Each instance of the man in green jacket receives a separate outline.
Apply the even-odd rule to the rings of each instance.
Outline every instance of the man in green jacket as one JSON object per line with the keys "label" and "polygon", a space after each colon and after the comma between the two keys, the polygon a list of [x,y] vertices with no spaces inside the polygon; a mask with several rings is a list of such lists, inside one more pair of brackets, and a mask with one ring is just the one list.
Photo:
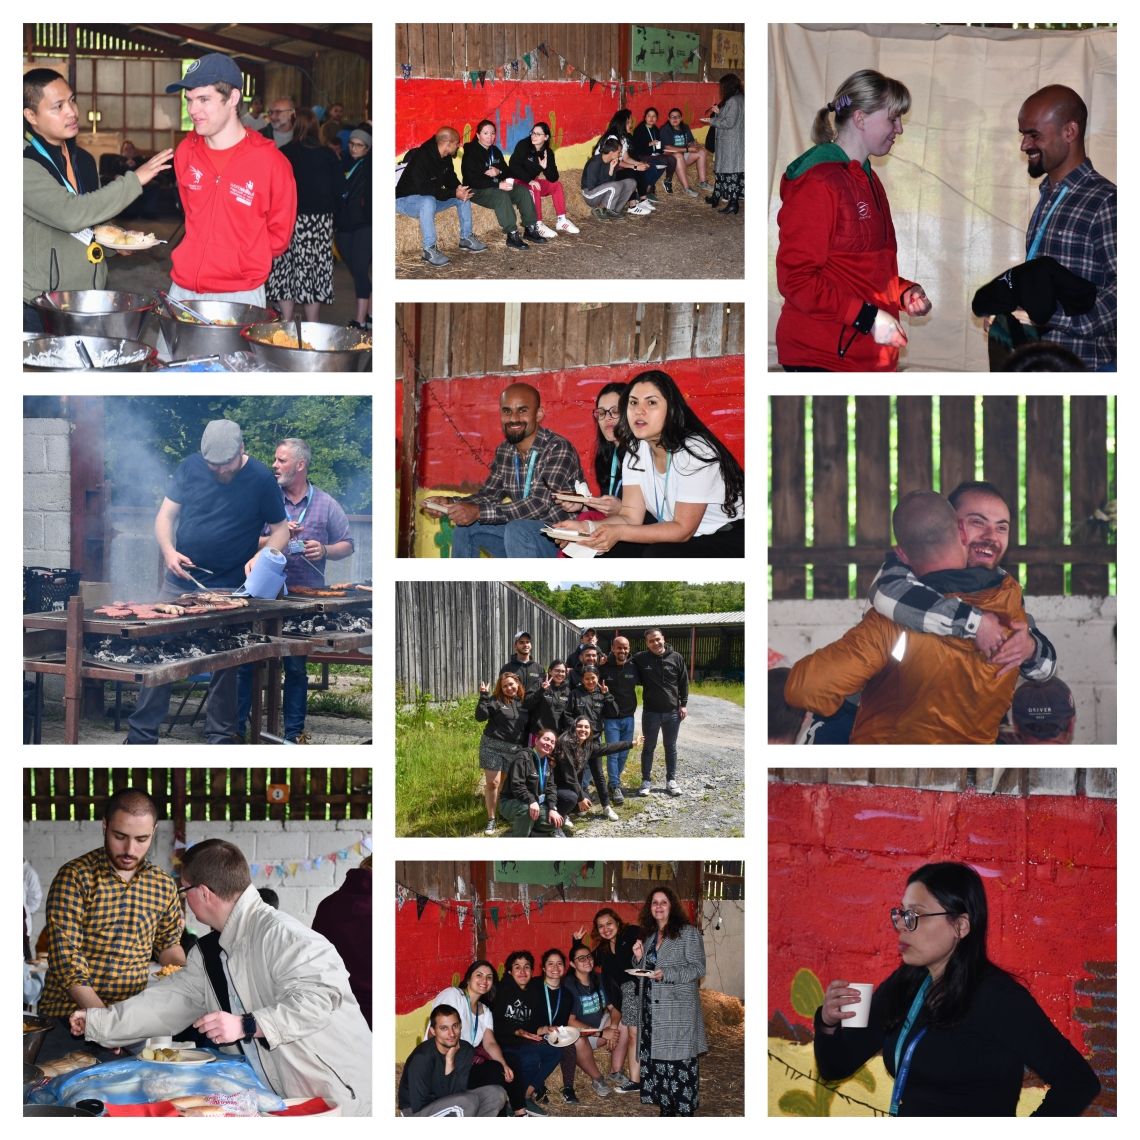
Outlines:
{"label": "man in green jacket", "polygon": [[38,313],[28,302],[44,291],[106,288],[107,264],[98,257],[90,227],[109,221],[142,194],[142,187],[170,166],[173,150],[163,150],[143,165],[101,189],[95,159],[76,144],[79,119],[75,95],[64,78],[50,69],[36,68],[24,74],[24,115],[30,140],[24,152],[23,296],[25,332],[44,332]]}

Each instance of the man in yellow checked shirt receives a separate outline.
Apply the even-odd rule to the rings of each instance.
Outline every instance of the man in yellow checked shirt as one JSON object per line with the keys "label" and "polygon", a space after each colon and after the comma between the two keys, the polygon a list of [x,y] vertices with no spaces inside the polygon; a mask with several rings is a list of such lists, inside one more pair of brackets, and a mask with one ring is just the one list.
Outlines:
{"label": "man in yellow checked shirt", "polygon": [[[54,877],[47,898],[48,970],[37,1012],[65,1020],[75,1009],[104,1008],[145,990],[152,956],[162,965],[185,966],[186,958],[180,943],[180,907],[174,878],[145,858],[156,831],[158,809],[148,794],[128,787],[115,793],[107,802],[103,822],[104,846],[65,864]],[[73,1037],[60,1026],[46,1037],[37,1060],[50,1061],[83,1046],[82,1040]]]}

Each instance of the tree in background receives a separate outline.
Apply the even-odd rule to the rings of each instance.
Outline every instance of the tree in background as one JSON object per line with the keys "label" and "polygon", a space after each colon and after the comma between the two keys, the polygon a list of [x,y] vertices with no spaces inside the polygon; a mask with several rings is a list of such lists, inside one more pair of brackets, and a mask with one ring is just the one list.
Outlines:
{"label": "tree in background", "polygon": [[662,616],[696,613],[720,613],[744,610],[744,582],[729,582],[696,584],[681,582],[603,582],[591,587],[575,583],[567,590],[553,588],[546,582],[517,582],[518,587],[570,620]]}

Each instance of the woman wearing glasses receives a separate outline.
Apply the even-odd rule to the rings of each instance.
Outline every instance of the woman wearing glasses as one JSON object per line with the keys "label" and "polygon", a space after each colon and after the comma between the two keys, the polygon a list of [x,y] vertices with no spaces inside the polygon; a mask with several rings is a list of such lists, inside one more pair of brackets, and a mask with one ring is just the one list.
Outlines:
{"label": "woman wearing glasses", "polygon": [[947,862],[922,866],[909,877],[901,906],[889,912],[903,963],[874,991],[867,1028],[843,1028],[843,1021],[857,1014],[840,1008],[859,1001],[859,993],[843,981],[832,981],[815,1016],[815,1055],[822,1079],[844,1080],[881,1049],[887,1071],[895,1078],[890,1112],[902,1116],[1015,1116],[1025,1067],[1031,1068],[1050,1088],[1034,1116],[1079,1116],[1101,1089],[1092,1068],[1055,1026],[1026,989],[988,959],[986,948],[988,913],[984,888],[979,874],[966,864]]}
{"label": "woman wearing glasses", "polygon": [[[623,480],[622,465],[618,457],[615,433],[620,415],[620,397],[627,385],[621,382],[610,382],[598,392],[592,414],[596,425],[596,442],[594,468],[599,494],[587,500],[584,511],[576,516],[580,520],[598,520],[617,515],[622,509],[621,493]],[[559,499],[559,494],[555,491],[554,498]]]}

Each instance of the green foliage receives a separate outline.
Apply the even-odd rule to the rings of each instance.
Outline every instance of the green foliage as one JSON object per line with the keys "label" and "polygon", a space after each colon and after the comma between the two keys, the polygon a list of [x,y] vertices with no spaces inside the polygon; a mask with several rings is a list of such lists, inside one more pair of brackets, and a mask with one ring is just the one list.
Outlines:
{"label": "green foliage", "polygon": [[690,683],[689,693],[727,700],[743,708],[745,704],[743,683],[700,680]]}
{"label": "green foliage", "polygon": [[452,988],[458,988],[460,984],[461,980],[461,976],[458,972],[454,972],[452,979]]}
{"label": "green foliage", "polygon": [[568,590],[551,588],[547,582],[517,582],[518,587],[571,620],[593,620],[700,613],[717,613],[739,611],[745,608],[744,583],[738,581],[698,584],[679,582],[602,582],[588,587],[575,582]]}
{"label": "green foliage", "polygon": [[817,976],[810,969],[801,968],[794,977],[791,985],[790,998],[793,1009],[803,1017],[813,1019],[816,1010],[823,1004],[824,990]]}
{"label": "green foliage", "polygon": [[795,1115],[807,1117],[825,1117],[830,1115],[830,1105],[835,1096],[834,1091],[814,1084],[812,1092],[799,1089],[790,1090],[781,1096],[778,1102],[779,1109],[787,1115]]}
{"label": "green foliage", "polygon": [[856,1081],[864,1086],[869,1092],[874,1092],[876,1088],[876,1080],[866,1065],[862,1065],[851,1077],[845,1079]]}

